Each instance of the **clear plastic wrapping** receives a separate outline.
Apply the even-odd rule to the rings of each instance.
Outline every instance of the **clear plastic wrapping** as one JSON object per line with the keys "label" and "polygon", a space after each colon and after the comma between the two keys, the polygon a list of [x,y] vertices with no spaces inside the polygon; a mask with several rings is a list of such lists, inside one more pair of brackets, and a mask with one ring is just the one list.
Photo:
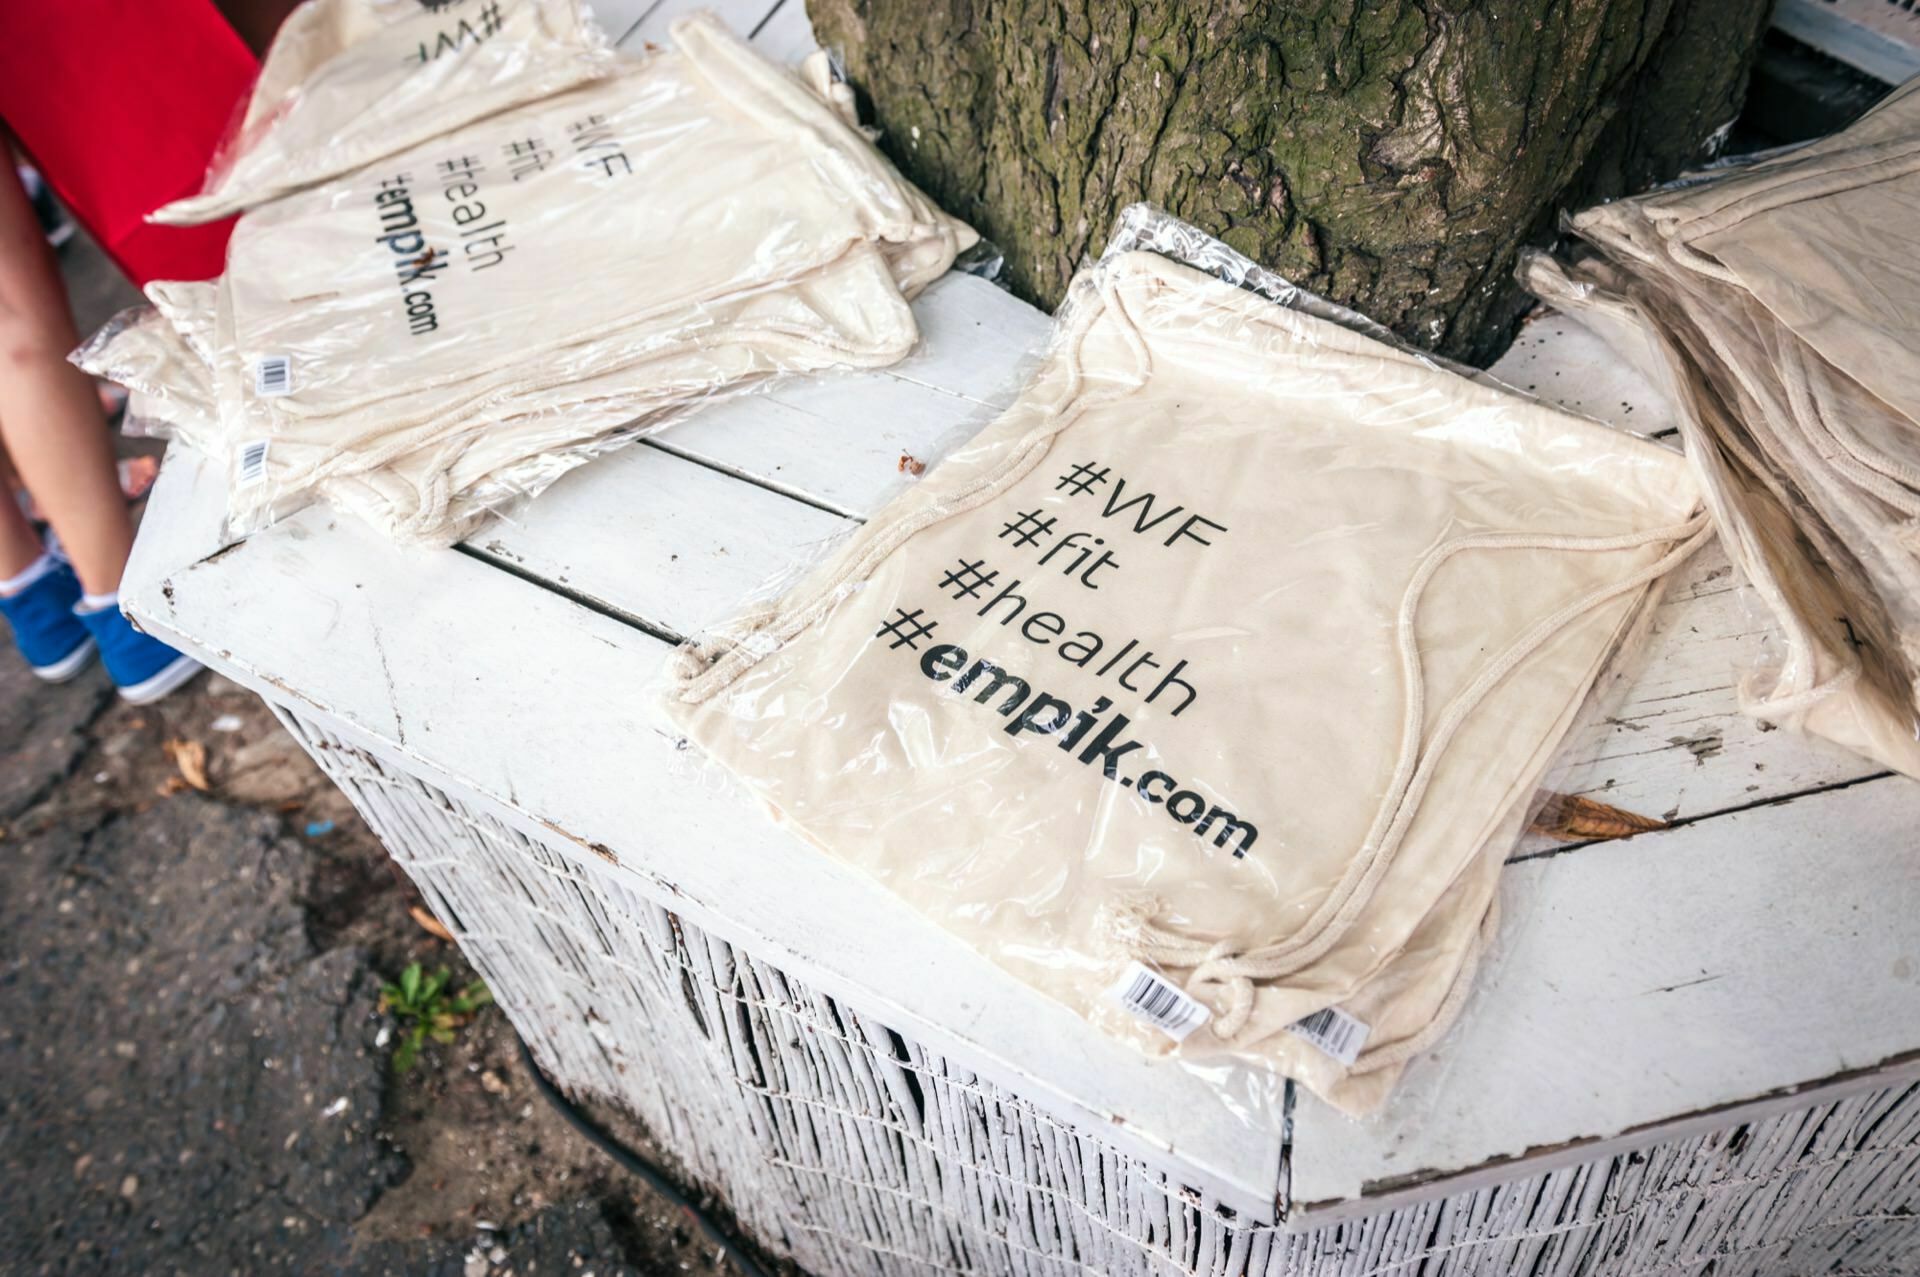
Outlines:
{"label": "clear plastic wrapping", "polygon": [[1237,1068],[1243,1098],[1264,1078],[1291,1077],[1355,1115],[1377,1110],[1410,1058],[1437,1039],[1457,1011],[1494,922],[1495,885],[1553,754],[1622,644],[1640,630],[1660,581],[1708,535],[1695,481],[1678,453],[1450,372],[1275,278],[1252,278],[1216,243],[1226,281],[1130,246],[1198,233],[1143,211],[1106,257],[1077,274],[1040,367],[1012,407],[779,597],[682,649],[666,701],[669,721],[806,840],[862,870],[1020,978],[1136,1048],[1206,1070]]}
{"label": "clear plastic wrapping", "polygon": [[195,224],[219,219],[341,175],[487,115],[559,92],[613,71],[616,61],[611,45],[574,0],[306,0],[282,24],[246,102],[212,163],[202,192],[160,208],[151,219],[164,224]]}
{"label": "clear plastic wrapping", "polygon": [[[149,304],[122,310],[69,357],[82,370],[127,388],[130,396],[122,430],[131,436],[177,439],[208,455],[222,456],[210,361],[184,334],[178,306]],[[200,289],[204,311],[209,315],[215,288],[210,284],[165,284],[152,286],[177,304],[188,294]]]}
{"label": "clear plastic wrapping", "polygon": [[[780,374],[891,365],[919,338],[908,301],[978,238],[906,183],[853,125],[851,97],[816,57],[798,77],[765,61],[704,13],[673,24],[673,48],[629,58],[588,83],[473,120],[249,211],[237,224],[219,287],[176,298],[166,317],[205,361],[219,440],[195,440],[228,465],[230,528],[251,533],[317,497],[360,516],[402,542],[447,544],[505,503],[536,493],[580,461],[677,419],[695,404]],[[134,326],[107,335],[88,356],[96,366],[119,362],[113,348],[151,335]]]}
{"label": "clear plastic wrapping", "polygon": [[1683,433],[1728,551],[1780,630],[1780,643],[1739,673],[1745,708],[1768,721],[1799,726],[1913,776],[1920,772],[1920,349],[1920,88],[1908,85],[1845,132],[1753,164],[1584,212],[1571,227],[1597,250],[1562,263],[1536,254],[1522,263],[1522,279],[1549,301],[1589,320],[1635,363],[1650,370],[1680,406]]}

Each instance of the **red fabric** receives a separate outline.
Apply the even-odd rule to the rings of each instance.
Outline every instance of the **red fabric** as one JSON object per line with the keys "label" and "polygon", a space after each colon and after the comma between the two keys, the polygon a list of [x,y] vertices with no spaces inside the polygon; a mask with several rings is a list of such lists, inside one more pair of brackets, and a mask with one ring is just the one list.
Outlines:
{"label": "red fabric", "polygon": [[209,0],[0,0],[0,117],[72,213],[137,285],[156,278],[200,279],[221,273],[231,221],[193,228],[152,227],[142,220],[151,209],[201,189],[209,159],[230,126],[257,72],[257,62]]}

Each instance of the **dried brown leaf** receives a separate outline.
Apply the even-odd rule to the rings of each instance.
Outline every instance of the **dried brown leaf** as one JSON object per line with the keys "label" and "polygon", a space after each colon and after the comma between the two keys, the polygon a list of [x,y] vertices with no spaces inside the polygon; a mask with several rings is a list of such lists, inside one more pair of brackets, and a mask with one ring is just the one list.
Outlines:
{"label": "dried brown leaf", "polygon": [[163,749],[176,766],[182,779],[193,788],[204,792],[210,789],[206,771],[206,749],[200,742],[174,738],[164,742]]}
{"label": "dried brown leaf", "polygon": [[897,466],[898,471],[917,477],[925,471],[927,465],[911,455],[903,452],[900,457]]}
{"label": "dried brown leaf", "polygon": [[166,798],[170,797],[189,788],[187,781],[177,774],[168,776],[156,787],[155,792],[159,797]]}
{"label": "dried brown leaf", "polygon": [[451,932],[425,909],[417,904],[409,907],[409,915],[423,930],[444,941],[452,942],[454,938]]}
{"label": "dried brown leaf", "polygon": [[1533,819],[1530,831],[1563,841],[1601,840],[1623,838],[1669,828],[1668,821],[1633,813],[1578,795],[1551,794]]}

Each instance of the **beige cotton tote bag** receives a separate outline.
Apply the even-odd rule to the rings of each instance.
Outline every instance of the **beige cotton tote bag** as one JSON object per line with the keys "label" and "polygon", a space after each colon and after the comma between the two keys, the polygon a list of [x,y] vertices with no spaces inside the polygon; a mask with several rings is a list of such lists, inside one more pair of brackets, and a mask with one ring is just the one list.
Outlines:
{"label": "beige cotton tote bag", "polygon": [[443,0],[430,6],[417,0],[308,0],[289,15],[275,37],[231,137],[224,142],[201,193],[166,205],[151,220],[176,225],[210,222],[333,178],[509,107],[551,95],[612,72],[617,64],[611,45],[575,0]]}
{"label": "beige cotton tote bag", "polygon": [[[1436,368],[1424,360],[1144,252],[1112,256],[1077,275],[1040,371],[1002,418],[875,517],[797,587],[682,651],[666,711],[677,728],[822,851],[857,867],[1024,980],[1145,1051],[1255,1061],[1291,1074],[1354,1111],[1377,1106],[1401,1065],[1453,1012],[1486,929],[1500,865],[1541,775],[1599,674],[1644,615],[1658,584],[1706,535],[1695,483],[1678,453]],[[1332,1010],[1363,1024],[1352,1033],[1302,1034]]]}
{"label": "beige cotton tote bag", "polygon": [[[907,301],[976,237],[926,200],[821,96],[701,14],[673,25],[674,48],[626,63],[618,75],[475,122],[350,175],[251,211],[236,227],[221,293],[217,379],[222,420],[234,444],[233,520],[248,531],[326,481],[425,461],[428,477],[443,477],[438,459],[468,454],[482,431],[487,456],[467,469],[479,474],[576,443],[571,409],[608,400],[613,373],[644,410],[665,396],[689,404],[746,376],[889,364],[906,355],[918,337]],[[431,523],[436,502],[398,513],[397,518]],[[533,160],[516,153],[515,143],[533,138],[546,148]],[[589,438],[605,423],[593,413]]]}

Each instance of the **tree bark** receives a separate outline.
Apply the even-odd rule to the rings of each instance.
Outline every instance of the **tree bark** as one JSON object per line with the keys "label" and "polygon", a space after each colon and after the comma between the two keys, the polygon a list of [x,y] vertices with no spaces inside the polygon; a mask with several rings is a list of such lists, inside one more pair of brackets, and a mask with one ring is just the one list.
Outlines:
{"label": "tree bark", "polygon": [[808,0],[816,31],[870,101],[886,149],[908,175],[1003,248],[1016,292],[1051,309],[1077,264],[1098,253],[1118,209],[1146,199],[1212,232],[1243,253],[1439,352],[1484,364],[1504,349],[1527,302],[1510,276],[1518,248],[1552,233],[1557,210],[1644,186],[1694,161],[1737,112],[1770,0],[953,0]]}

